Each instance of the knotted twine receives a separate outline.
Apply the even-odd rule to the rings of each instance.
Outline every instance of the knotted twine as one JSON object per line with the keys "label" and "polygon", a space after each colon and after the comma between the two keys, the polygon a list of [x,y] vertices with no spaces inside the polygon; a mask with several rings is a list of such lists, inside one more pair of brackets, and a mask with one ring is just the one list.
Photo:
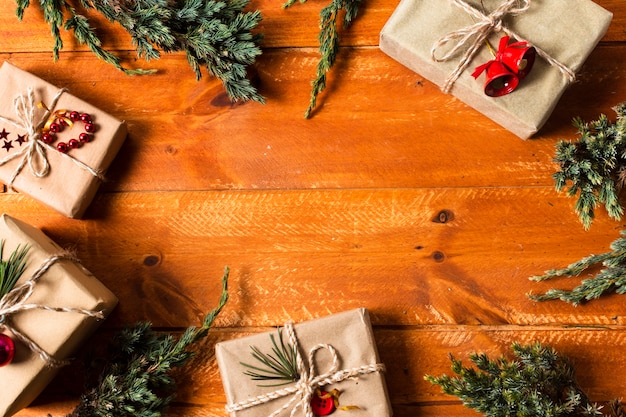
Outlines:
{"label": "knotted twine", "polygon": [[66,365],[69,361],[58,360],[54,358],[27,335],[21,332],[10,323],[10,316],[20,312],[37,309],[54,312],[75,313],[98,319],[104,319],[104,315],[102,311],[94,311],[83,309],[63,307],[52,307],[40,304],[31,304],[27,303],[41,277],[56,263],[62,261],[71,261],[82,267],[79,260],[73,254],[64,251],[58,254],[47,257],[39,267],[27,281],[15,287],[0,299],[0,330],[5,329],[9,331],[32,351],[38,354],[41,359],[45,362],[47,366],[56,367]]}
{"label": "knotted twine", "polygon": [[[549,64],[557,68],[567,79],[569,83],[574,82],[576,78],[575,72],[568,67],[552,57],[548,53],[529,42],[503,24],[503,19],[508,15],[518,15],[524,13],[530,8],[531,0],[505,0],[489,14],[485,14],[469,4],[464,0],[451,0],[453,4],[460,8],[473,17],[477,22],[471,25],[449,33],[440,38],[433,46],[431,50],[431,58],[437,62],[449,61],[458,51],[467,46],[466,50],[454,70],[449,74],[441,88],[443,92],[448,93],[456,81],[469,65],[491,33],[504,31],[519,41],[524,42],[534,47],[538,55],[545,59]],[[457,42],[450,50],[441,57],[436,56],[437,49],[453,41]],[[516,7],[517,3],[521,5]]]}
{"label": "knotted twine", "polygon": [[[294,416],[298,408],[302,408],[306,417],[315,417],[312,411],[310,403],[313,394],[317,388],[360,376],[377,372],[385,372],[385,364],[377,363],[364,365],[348,369],[339,370],[339,360],[336,349],[332,345],[319,343],[310,349],[308,355],[309,368],[307,370],[303,361],[298,343],[292,323],[287,323],[284,328],[291,344],[295,348],[299,379],[294,386],[276,390],[270,393],[247,399],[234,404],[229,404],[225,407],[227,412],[241,411],[283,397],[292,396],[288,402],[278,409],[271,413],[268,417],[275,417],[291,407],[290,417]],[[332,357],[332,365],[328,372],[316,376],[314,358],[316,352],[321,349],[325,349],[329,351]]]}
{"label": "knotted twine", "polygon": [[[47,176],[50,170],[50,165],[46,153],[46,149],[58,152],[57,150],[41,140],[42,128],[50,116],[60,97],[67,90],[63,89],[59,90],[52,100],[49,106],[42,106],[45,110],[41,119],[37,121],[35,115],[35,111],[37,107],[32,87],[29,87],[26,95],[22,94],[15,97],[14,102],[14,109],[18,120],[14,120],[0,115],[0,122],[7,123],[25,131],[28,137],[25,147],[21,148],[19,152],[15,152],[0,160],[0,167],[21,156],[22,158],[12,175],[7,185],[13,190],[13,183],[24,167],[27,163],[32,174],[36,177],[41,178]],[[92,175],[102,180],[104,179],[101,171],[93,169],[86,164],[65,153],[59,152],[64,158],[68,158],[78,166]]]}

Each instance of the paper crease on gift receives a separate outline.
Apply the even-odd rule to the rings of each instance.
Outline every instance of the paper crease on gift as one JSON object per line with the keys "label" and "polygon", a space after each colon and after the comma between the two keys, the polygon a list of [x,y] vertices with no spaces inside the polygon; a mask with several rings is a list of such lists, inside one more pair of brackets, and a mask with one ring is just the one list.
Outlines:
{"label": "paper crease on gift", "polygon": [[[293,325],[298,339],[301,354],[306,357],[310,349],[318,343],[331,344],[337,351],[340,360],[339,369],[349,369],[379,362],[368,313],[366,309],[356,309],[314,320]],[[270,333],[266,332],[216,344],[216,355],[228,402],[232,404],[274,391],[277,387],[259,387],[258,382],[243,373],[246,369],[240,362],[251,363],[250,347],[254,346],[264,352],[271,352]],[[340,405],[356,405],[361,409],[349,410],[350,417],[363,417],[367,416],[390,417],[392,413],[388,398],[384,375],[378,371],[334,384],[329,389],[336,388],[340,391]],[[285,404],[290,398],[282,398],[248,409],[230,413],[234,417],[265,417]],[[331,366],[329,353],[322,350],[316,354],[315,366],[318,374],[326,372]],[[305,416],[300,407],[294,416],[300,417]],[[284,412],[289,415],[290,409]]]}
{"label": "paper crease on gift", "polygon": [[[103,284],[81,267],[71,262],[58,262],[51,267],[36,285],[35,290],[27,302],[54,307],[70,307],[103,312],[106,317],[117,304],[117,298]],[[102,322],[80,314],[37,310],[30,310],[14,314],[10,318],[12,325],[27,335],[47,352],[57,359],[65,359],[74,353]],[[4,417],[12,415],[32,402],[54,377],[60,369],[48,367],[37,354],[32,352],[24,344],[16,343],[16,355],[12,363],[0,368],[0,380],[12,382],[4,385],[0,399],[0,416]],[[6,257],[19,245],[29,244],[30,248],[27,257],[27,267],[18,284],[28,279],[45,260],[63,250],[40,230],[3,213],[0,217],[0,239],[4,239],[4,256]]]}
{"label": "paper crease on gift", "polygon": [[[493,59],[488,47],[483,47],[466,70],[452,87],[451,93],[465,103],[479,111],[520,137],[526,139],[538,131],[545,123],[569,84],[567,79],[557,68],[538,57],[531,72],[513,93],[497,98],[488,97],[484,93],[484,76],[476,80],[470,75],[475,67]],[[522,14],[506,17],[502,23],[575,72],[579,71],[590,53],[604,35],[612,19],[612,14],[589,0],[533,0],[529,10]],[[452,0],[402,0],[380,33],[380,49],[388,55],[440,87],[456,66],[460,57],[444,62],[435,62],[431,57],[431,48],[440,38],[453,31],[469,26],[475,23],[469,15],[453,4]],[[482,0],[486,11],[492,10],[500,4],[502,0]],[[488,38],[493,45],[498,45],[498,39],[505,33],[495,33]],[[467,0],[469,4],[481,10],[481,2]]]}
{"label": "paper crease on gift", "polygon": [[[101,182],[98,178],[66,157],[71,156],[94,170],[103,172],[107,170],[127,136],[127,128],[125,123],[104,112],[90,104],[74,96],[68,91],[60,96],[56,109],[73,110],[91,115],[96,126],[93,141],[84,144],[80,149],[71,149],[65,156],[54,149],[47,149],[46,156],[51,168],[49,174],[42,178],[35,177],[26,165],[15,179],[13,185],[15,189],[28,195],[68,217],[80,218],[94,197]],[[8,119],[15,120],[14,98],[27,93],[30,87],[34,90],[35,100],[47,106],[61,89],[5,61],[0,68],[0,95],[4,98],[0,103],[0,114]],[[11,125],[0,124],[0,132],[4,128],[13,140],[13,148],[8,150],[0,147],[0,159],[4,158],[12,152],[19,152],[20,146],[14,139],[26,132]],[[16,158],[0,167],[0,181],[7,183],[16,171],[21,158]],[[67,128],[57,134],[59,140],[50,146],[55,147],[58,141],[64,141],[77,137],[81,130],[82,123],[76,123],[74,128]],[[43,109],[37,109],[36,116],[40,118],[45,113]]]}

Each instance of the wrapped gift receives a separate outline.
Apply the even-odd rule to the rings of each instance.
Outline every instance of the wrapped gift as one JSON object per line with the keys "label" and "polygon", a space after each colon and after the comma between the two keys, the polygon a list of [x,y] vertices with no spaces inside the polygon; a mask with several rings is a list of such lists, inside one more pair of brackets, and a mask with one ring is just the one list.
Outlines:
{"label": "wrapped gift", "polygon": [[[380,33],[380,49],[396,60],[429,80],[522,138],[528,138],[538,131],[548,118],[568,85],[575,80],[576,73],[608,29],[613,14],[589,0],[561,0],[541,1],[519,0],[402,0]],[[527,44],[535,52],[533,69],[522,77],[501,78],[495,73],[479,72],[482,65],[501,60],[501,50],[498,46],[505,35],[510,36],[513,49]],[[486,78],[503,81],[513,91],[501,96],[486,95]]]}
{"label": "wrapped gift", "polygon": [[0,333],[11,338],[15,346],[13,360],[0,368],[0,380],[5,381],[0,398],[0,417],[10,416],[26,406],[39,395],[56,374],[65,360],[71,356],[117,304],[117,299],[107,288],[80,265],[72,255],[64,251],[41,231],[5,214],[0,217],[0,237],[3,241],[3,261],[19,247],[28,247],[25,269],[11,292],[0,299]]}
{"label": "wrapped gift", "polygon": [[104,174],[120,148],[127,134],[126,124],[116,119],[91,105],[73,96],[66,91],[48,83],[6,62],[0,68],[0,95],[4,98],[0,103],[0,180],[14,189],[29,195],[50,207],[69,217],[80,218],[96,193]]}
{"label": "wrapped gift", "polygon": [[[216,344],[216,355],[228,402],[227,409],[233,417],[266,417],[277,410],[281,410],[277,416],[288,415],[295,409],[295,416],[307,416],[307,410],[319,416],[326,415],[336,408],[349,410],[344,416],[355,417],[373,416],[380,417],[392,416],[383,375],[384,366],[380,364],[367,310],[357,309],[294,325],[288,324],[276,332],[262,333]],[[281,381],[263,381],[250,375],[260,372],[261,365],[254,355],[276,355],[272,350],[278,347],[286,347],[288,352],[294,352],[297,373],[291,381],[282,381],[285,385],[277,386]]]}

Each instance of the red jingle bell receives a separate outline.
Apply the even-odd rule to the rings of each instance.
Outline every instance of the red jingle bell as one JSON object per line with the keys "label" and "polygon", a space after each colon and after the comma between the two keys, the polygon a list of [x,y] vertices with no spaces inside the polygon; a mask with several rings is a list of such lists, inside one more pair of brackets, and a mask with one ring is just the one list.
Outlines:
{"label": "red jingle bell", "polygon": [[15,347],[13,341],[8,335],[0,333],[0,367],[9,364],[13,360],[15,351]]}
{"label": "red jingle bell", "polygon": [[510,93],[519,85],[519,77],[515,74],[501,62],[496,60],[492,60],[476,69],[472,75],[476,78],[485,70],[487,74],[484,91],[487,96],[494,97],[499,97]]}
{"label": "red jingle bell", "polygon": [[[520,80],[527,76],[530,72],[534,64],[536,56],[536,51],[534,47],[530,46],[525,42],[516,42],[506,46],[510,37],[506,36],[501,39],[501,43],[498,54],[500,55],[501,62],[517,75]],[[504,49],[502,46],[504,41]]]}

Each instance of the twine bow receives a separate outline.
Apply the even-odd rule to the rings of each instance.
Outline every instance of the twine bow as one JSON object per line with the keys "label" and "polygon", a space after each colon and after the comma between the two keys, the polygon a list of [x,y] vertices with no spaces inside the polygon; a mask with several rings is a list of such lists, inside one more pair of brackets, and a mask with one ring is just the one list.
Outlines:
{"label": "twine bow", "polygon": [[0,299],[0,330],[5,329],[9,331],[19,340],[29,347],[30,350],[38,354],[41,359],[49,366],[56,367],[66,365],[68,361],[63,361],[55,359],[43,349],[27,335],[16,329],[10,322],[10,316],[19,312],[37,309],[56,312],[76,313],[99,319],[104,319],[104,314],[100,311],[94,311],[83,309],[60,307],[54,307],[38,304],[31,304],[27,303],[41,277],[46,273],[51,266],[60,261],[66,260],[76,263],[80,265],[80,261],[73,255],[68,252],[63,252],[59,254],[51,256],[45,260],[27,281],[15,287]]}
{"label": "twine bow", "polygon": [[[36,120],[35,111],[38,106],[35,100],[33,89],[29,87],[26,95],[22,94],[14,98],[14,109],[18,120],[14,120],[0,115],[0,121],[14,126],[25,131],[29,139],[26,143],[26,146],[15,152],[0,160],[0,167],[17,158],[22,157],[7,185],[12,189],[12,185],[27,163],[32,174],[36,177],[41,178],[47,176],[50,170],[50,165],[46,153],[47,150],[57,151],[53,148],[41,140],[41,131],[43,126],[49,119],[61,95],[68,90],[64,89],[59,90],[52,100],[49,106],[39,106],[45,109],[44,116],[38,121]],[[68,158],[78,166],[101,180],[104,179],[101,172],[90,167],[86,164],[64,153],[60,153],[63,157]]]}
{"label": "twine bow", "polygon": [[[449,74],[441,88],[443,92],[448,93],[456,81],[469,65],[489,36],[494,32],[504,31],[521,42],[532,44],[502,24],[504,19],[508,15],[518,15],[524,13],[530,8],[531,0],[505,0],[489,14],[485,14],[469,4],[464,0],[451,0],[453,4],[468,13],[477,22],[471,25],[449,33],[440,38],[433,46],[431,50],[431,58],[437,62],[448,61],[463,48],[467,48],[454,70]],[[554,66],[571,82],[575,81],[577,75],[570,68],[551,57],[548,53],[534,45],[532,45],[536,50],[538,55],[545,59],[550,65]],[[446,53],[440,57],[436,56],[438,49],[453,41],[457,43]]]}
{"label": "twine bow", "polygon": [[[293,417],[300,407],[303,411],[306,417],[315,417],[312,411],[310,403],[316,388],[335,383],[362,375],[385,371],[384,365],[380,363],[369,364],[347,369],[339,370],[339,360],[336,349],[332,345],[326,344],[318,344],[310,349],[308,356],[309,369],[307,369],[302,359],[297,339],[292,324],[288,322],[284,328],[289,338],[290,343],[295,347],[298,370],[300,378],[295,385],[241,401],[235,404],[229,404],[225,407],[227,412],[241,411],[282,397],[293,396],[283,406],[271,413],[268,417],[275,417],[287,409],[291,408],[290,416]],[[316,375],[314,360],[315,353],[322,348],[329,351],[332,357],[332,365],[326,373]]]}

